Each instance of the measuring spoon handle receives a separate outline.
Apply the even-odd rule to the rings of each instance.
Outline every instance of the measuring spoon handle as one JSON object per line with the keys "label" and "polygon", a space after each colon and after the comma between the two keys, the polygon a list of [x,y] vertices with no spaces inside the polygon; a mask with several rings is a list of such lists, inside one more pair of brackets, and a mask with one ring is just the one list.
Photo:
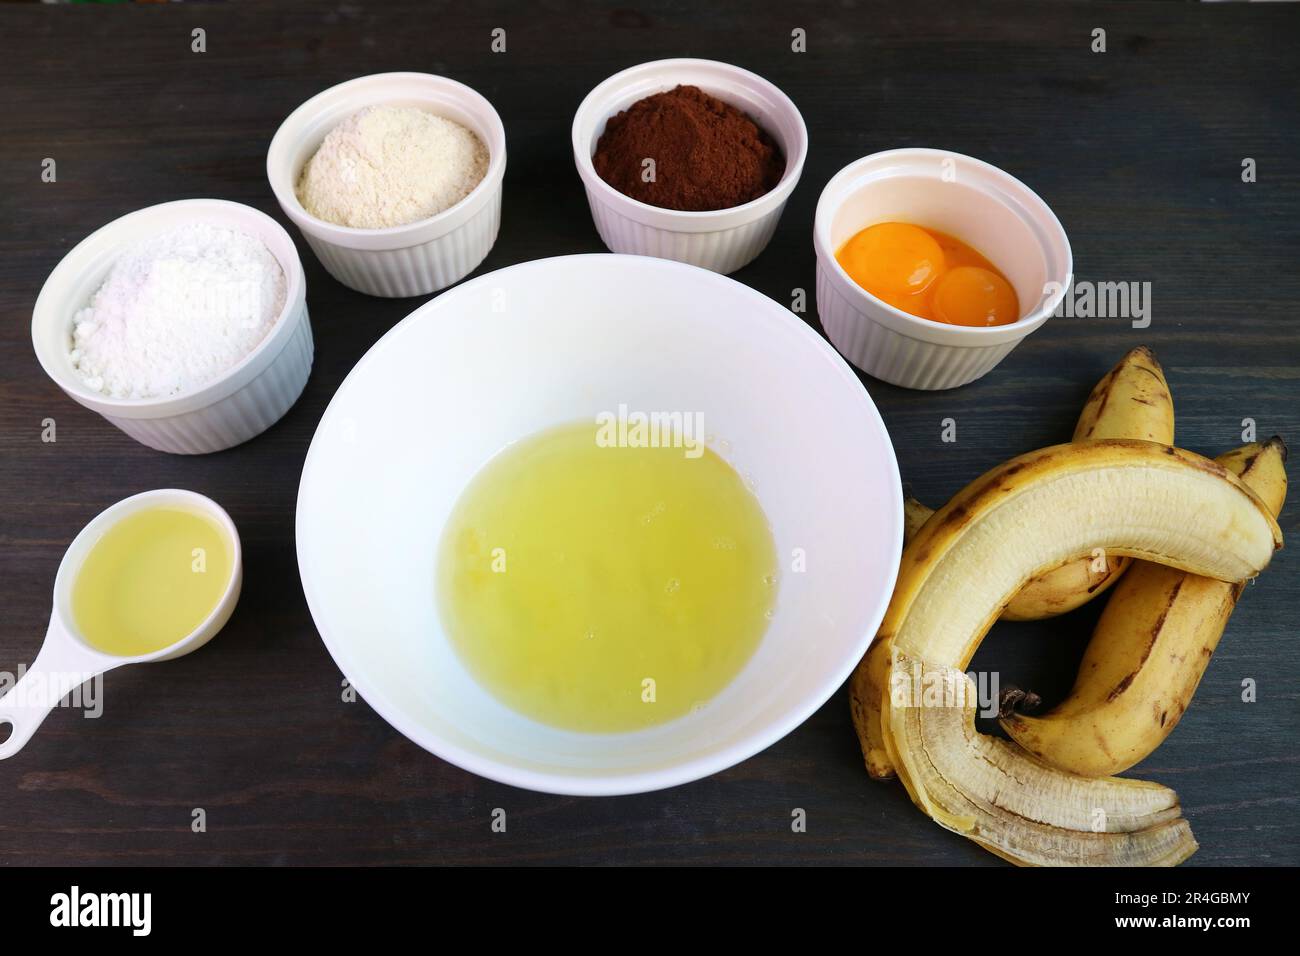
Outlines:
{"label": "measuring spoon handle", "polygon": [[116,666],[112,659],[94,654],[69,635],[56,616],[52,619],[43,645],[35,660],[18,681],[0,699],[0,738],[4,738],[7,723],[8,735],[0,745],[0,761],[13,756],[26,744],[52,709],[81,684]]}

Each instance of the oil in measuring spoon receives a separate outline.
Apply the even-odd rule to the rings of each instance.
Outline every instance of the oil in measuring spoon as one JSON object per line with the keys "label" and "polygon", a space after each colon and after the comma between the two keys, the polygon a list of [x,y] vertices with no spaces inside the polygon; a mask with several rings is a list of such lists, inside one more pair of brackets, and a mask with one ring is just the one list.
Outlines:
{"label": "oil in measuring spoon", "polygon": [[178,507],[151,507],[130,514],[110,526],[92,547],[80,567],[72,587],[72,610],[76,627],[87,642],[103,652],[118,656],[136,656],[162,650],[189,635],[213,612],[228,586],[233,568],[232,547],[223,529],[212,519],[196,511]]}
{"label": "oil in measuring spoon", "polygon": [[462,662],[481,685],[514,710],[548,725],[585,732],[629,732],[673,719],[712,698],[734,678],[753,653],[765,632],[776,595],[776,554],[771,532],[759,503],[733,468],[710,449],[689,457],[682,447],[601,447],[591,421],[551,429],[516,443],[487,464],[472,480],[453,510],[440,544],[437,587],[444,626]]}

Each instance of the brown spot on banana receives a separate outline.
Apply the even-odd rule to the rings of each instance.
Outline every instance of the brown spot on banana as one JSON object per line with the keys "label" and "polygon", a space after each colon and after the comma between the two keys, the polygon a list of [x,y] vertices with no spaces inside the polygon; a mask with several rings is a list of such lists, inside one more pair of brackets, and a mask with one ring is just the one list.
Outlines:
{"label": "brown spot on banana", "polygon": [[1108,744],[1104,737],[1099,733],[1095,733],[1097,745],[1108,752]]}
{"label": "brown spot on banana", "polygon": [[[1137,372],[1149,375],[1161,382],[1162,386],[1164,383],[1163,376],[1150,368],[1138,364],[1135,368]],[[1154,356],[1148,348],[1148,353],[1154,361]],[[1138,347],[1142,349],[1147,347]]]}
{"label": "brown spot on banana", "polygon": [[[1118,373],[1118,366],[1107,373],[1094,389],[1094,394],[1099,394],[1095,409],[1092,413],[1092,421],[1084,427],[1084,432],[1081,436],[1076,434],[1076,438],[1093,438],[1109,401],[1112,386]],[[1089,402],[1085,406],[1085,414],[1089,412],[1089,407],[1094,401],[1090,394]]]}
{"label": "brown spot on banana", "polygon": [[1116,699],[1120,696],[1131,686],[1137,675],[1136,670],[1123,678],[1110,692],[1107,696],[1107,701],[1112,701]]}

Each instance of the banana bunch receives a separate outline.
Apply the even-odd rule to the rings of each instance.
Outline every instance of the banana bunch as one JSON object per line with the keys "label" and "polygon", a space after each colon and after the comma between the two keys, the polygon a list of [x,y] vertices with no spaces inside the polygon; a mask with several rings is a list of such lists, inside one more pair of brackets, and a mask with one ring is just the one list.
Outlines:
{"label": "banana bunch", "polygon": [[[1174,439],[1174,414],[1171,393],[1159,362],[1149,348],[1141,345],[1128,353],[1093,387],[1077,422],[1072,440],[1139,439],[1171,445]],[[1082,555],[1032,578],[1015,596],[1000,615],[1005,620],[1039,620],[1071,611],[1107,590],[1127,568],[1128,558],[1103,553]],[[880,723],[880,697],[888,664],[885,647],[877,641],[857,668],[850,686],[852,712],[870,776],[886,780],[895,774],[885,754]],[[910,496],[904,503],[905,542],[912,539],[934,511]]]}
{"label": "banana bunch", "polygon": [[[914,802],[937,822],[1013,862],[1026,865],[1174,865],[1197,848],[1173,791],[1154,783],[1104,776],[1134,763],[1162,741],[1188,701],[1243,582],[1260,573],[1282,541],[1275,516],[1285,487],[1280,441],[1237,451],[1216,462],[1156,440],[1172,433],[1171,414],[1139,438],[1098,437],[1099,421],[1119,394],[1148,410],[1170,400],[1158,366],[1148,352],[1131,354],[1095,389],[1075,442],[1024,454],[981,476],[918,527],[904,550],[893,598],[872,648],[854,676],[850,692],[855,723],[872,775],[897,774]],[[964,671],[984,635],[1027,585],[1097,553],[1129,559],[1134,564],[1111,598],[1070,700],[1035,724],[1016,714],[1005,721],[1016,743],[980,735],[974,727],[975,688]],[[1155,388],[1125,374],[1139,363],[1151,368],[1163,398],[1154,406]],[[1086,601],[1075,593],[1057,607]],[[1096,731],[1106,744],[1080,740]]]}

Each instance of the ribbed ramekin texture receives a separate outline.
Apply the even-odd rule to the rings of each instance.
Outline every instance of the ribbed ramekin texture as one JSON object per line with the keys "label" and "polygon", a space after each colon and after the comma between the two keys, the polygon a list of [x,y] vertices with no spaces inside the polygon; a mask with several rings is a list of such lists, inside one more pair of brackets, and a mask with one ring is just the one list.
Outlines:
{"label": "ribbed ramekin texture", "polygon": [[676,232],[643,224],[624,216],[602,201],[601,197],[588,189],[588,200],[596,227],[606,246],[613,252],[651,256],[684,262],[723,274],[731,273],[745,266],[759,255],[769,242],[779,222],[784,202],[758,219],[732,228],[710,232]]}
{"label": "ribbed ramekin texture", "polygon": [[451,232],[425,243],[393,250],[367,250],[344,247],[313,236],[304,230],[303,235],[326,270],[341,283],[364,294],[383,297],[410,297],[430,294],[463,279],[482,262],[494,244],[500,225],[502,191],[498,184],[494,197],[478,212]]}
{"label": "ribbed ramekin texture", "polygon": [[296,401],[305,387],[312,366],[314,345],[307,307],[303,304],[299,315],[288,320],[296,322],[296,327],[280,353],[259,375],[228,396],[208,406],[183,414],[154,419],[105,416],[110,422],[135,439],[154,449],[175,454],[202,454],[223,450],[242,443],[260,434],[280,419]]}
{"label": "ribbed ramekin texture", "polygon": [[957,387],[978,379],[989,371],[1019,344],[1019,340],[986,346],[948,346],[919,340],[894,331],[864,315],[838,292],[820,262],[817,271],[817,304],[820,320],[829,339],[850,363],[872,376],[892,384],[913,389],[938,390]]}

